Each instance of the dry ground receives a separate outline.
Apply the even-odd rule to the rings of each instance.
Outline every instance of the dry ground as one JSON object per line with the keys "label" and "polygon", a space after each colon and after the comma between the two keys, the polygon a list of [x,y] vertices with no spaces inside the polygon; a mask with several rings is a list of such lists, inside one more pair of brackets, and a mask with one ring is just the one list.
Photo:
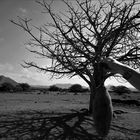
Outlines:
{"label": "dry ground", "polygon": [[[57,93],[43,94],[39,94],[33,93],[35,94],[27,93],[29,94],[13,93],[1,93],[0,96],[0,139],[3,140],[47,140],[98,140],[99,138],[96,133],[94,127],[94,123],[91,117],[86,110],[80,110],[84,108],[88,108],[89,100],[89,94],[82,94],[75,95],[71,93],[64,95],[63,94],[59,95]],[[140,140],[140,107],[133,104],[126,105],[119,103],[113,103],[114,109],[116,112],[117,117],[113,118],[110,132],[106,140]],[[114,93],[111,93],[112,98],[115,99],[132,100],[136,100],[140,101],[140,94],[138,93],[128,94],[130,95],[124,94],[120,96]],[[119,111],[122,110],[122,112]]]}

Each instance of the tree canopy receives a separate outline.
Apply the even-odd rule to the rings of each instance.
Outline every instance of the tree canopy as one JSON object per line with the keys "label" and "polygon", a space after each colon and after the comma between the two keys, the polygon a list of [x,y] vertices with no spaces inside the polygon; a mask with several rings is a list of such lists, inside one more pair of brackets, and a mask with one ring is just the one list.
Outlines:
{"label": "tree canopy", "polygon": [[[33,67],[45,72],[51,72],[55,78],[55,76],[60,78],[66,75],[70,77],[77,75],[81,77],[89,86],[91,91],[90,104],[91,109],[94,96],[95,90],[102,83],[112,74],[108,72],[103,74],[103,70],[100,62],[105,58],[112,57],[121,62],[127,64],[136,69],[140,67],[140,19],[139,0],[97,0],[95,4],[95,0],[77,0],[73,1],[67,0],[61,0],[66,5],[67,9],[65,13],[59,12],[55,13],[53,7],[52,9],[53,1],[49,4],[46,0],[36,2],[43,7],[44,13],[49,15],[53,21],[49,23],[45,23],[41,27],[31,26],[31,20],[26,18],[19,17],[17,21],[11,19],[11,22],[22,28],[25,31],[32,37],[28,44],[30,47],[29,51],[42,57],[51,60],[51,65],[46,65],[46,67],[43,67],[38,64],[34,62],[25,62],[24,67],[28,68]],[[39,35],[34,34],[34,30],[37,30]]]}
{"label": "tree canopy", "polygon": [[54,22],[48,23],[44,23],[44,25],[40,27],[35,27],[39,32],[39,37],[34,35],[29,23],[32,20],[19,18],[17,22],[12,20],[10,21],[12,22],[26,31],[32,38],[28,44],[32,49],[28,50],[31,52],[47,58],[52,61],[51,66],[42,67],[34,62],[25,62],[25,67],[34,67],[43,71],[48,72],[52,72],[54,76],[62,76],[66,75],[73,76],[78,75],[90,85],[92,80],[95,84],[97,72],[96,74],[97,65],[102,59],[110,56],[118,60],[135,68],[138,68],[140,65],[139,37],[140,27],[140,12],[137,5],[139,4],[137,0],[128,1],[106,0],[100,0],[95,2],[91,0],[81,0],[83,1],[75,0],[74,4],[67,0],[62,0],[67,7],[67,11],[64,13],[57,14],[53,12],[52,5],[53,3],[49,4],[45,0],[41,2],[40,1],[36,2],[41,5],[44,9],[45,13],[50,15],[53,21]]}

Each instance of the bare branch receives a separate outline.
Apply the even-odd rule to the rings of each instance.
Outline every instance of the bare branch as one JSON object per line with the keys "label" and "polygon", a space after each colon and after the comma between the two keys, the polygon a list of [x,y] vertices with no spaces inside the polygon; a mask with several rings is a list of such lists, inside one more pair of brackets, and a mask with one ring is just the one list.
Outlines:
{"label": "bare branch", "polygon": [[[62,0],[66,7],[67,7],[67,11],[64,13],[54,13],[52,6],[54,2],[48,3],[46,0],[41,1],[37,1],[38,4],[42,6],[45,14],[49,14],[53,21],[53,22],[44,24],[42,27],[30,26],[31,19],[23,19],[19,17],[17,21],[11,20],[11,22],[21,28],[29,34],[32,38],[28,44],[30,52],[51,60],[51,66],[41,67],[37,64],[32,62],[25,62],[25,67],[34,67],[42,71],[47,72],[52,72],[56,76],[63,76],[67,75],[72,76],[78,75],[84,80],[91,86],[92,81],[95,85],[97,79],[100,84],[97,73],[99,72],[98,65],[103,58],[111,56],[122,62],[127,64],[135,68],[140,67],[140,46],[139,36],[140,30],[140,11],[136,7],[140,4],[135,0],[131,1],[133,2],[112,0],[107,1],[101,0],[96,3],[92,0],[88,0],[71,2],[66,0]],[[38,36],[33,33],[34,29],[38,32]]]}

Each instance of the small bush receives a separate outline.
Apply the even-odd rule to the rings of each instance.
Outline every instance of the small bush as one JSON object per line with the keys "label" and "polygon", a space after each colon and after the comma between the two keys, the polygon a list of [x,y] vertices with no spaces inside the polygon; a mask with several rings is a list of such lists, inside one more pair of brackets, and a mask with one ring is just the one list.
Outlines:
{"label": "small bush", "polygon": [[14,89],[15,87],[10,83],[6,82],[2,84],[0,88],[1,92],[2,91],[12,92]]}
{"label": "small bush", "polygon": [[30,89],[30,85],[26,83],[21,83],[19,84],[23,91],[28,91]]}
{"label": "small bush", "polygon": [[81,85],[79,84],[76,84],[72,85],[69,89],[70,92],[82,92],[83,89]]}
{"label": "small bush", "polygon": [[128,88],[124,86],[116,86],[118,87],[113,87],[113,91],[121,95],[121,94],[125,93],[130,94],[131,92],[132,91]]}
{"label": "small bush", "polygon": [[84,88],[83,87],[82,92],[89,92],[90,91],[89,88]]}
{"label": "small bush", "polygon": [[23,91],[23,90],[20,84],[19,84],[15,86],[14,91],[19,92],[19,91]]}
{"label": "small bush", "polygon": [[54,85],[50,86],[48,90],[51,91],[58,91],[62,90],[58,87]]}

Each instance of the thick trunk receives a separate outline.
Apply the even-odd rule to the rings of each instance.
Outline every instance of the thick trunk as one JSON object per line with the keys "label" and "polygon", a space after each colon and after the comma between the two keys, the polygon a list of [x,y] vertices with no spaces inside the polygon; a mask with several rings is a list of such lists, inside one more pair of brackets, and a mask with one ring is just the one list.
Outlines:
{"label": "thick trunk", "polygon": [[93,108],[93,102],[95,94],[95,91],[94,86],[90,86],[90,93],[91,91],[90,96],[89,109],[89,113],[92,114]]}
{"label": "thick trunk", "polygon": [[96,90],[96,94],[94,98],[93,107],[93,117],[96,130],[99,135],[99,136],[104,137],[106,137],[109,131],[111,123],[113,113],[113,109],[110,95],[109,94],[105,87],[103,85],[99,86]]}
{"label": "thick trunk", "polygon": [[[90,98],[89,109],[89,113],[92,113],[93,109],[93,104],[95,95],[97,91],[96,92],[97,87],[102,86],[104,86],[104,76],[103,67],[100,63],[96,63],[94,66],[94,76],[92,77],[90,77],[91,84],[89,85],[90,87],[90,93],[91,91]],[[100,58],[99,59],[100,61]]]}
{"label": "thick trunk", "polygon": [[90,93],[91,91],[90,96],[89,111],[89,113],[92,113],[93,109],[93,103],[96,92],[96,88],[101,84],[102,79],[101,75],[102,77],[100,67],[97,65],[96,64],[94,71],[94,76],[92,77],[90,77],[91,84],[89,85],[90,87]]}
{"label": "thick trunk", "polygon": [[103,69],[103,67],[99,64],[97,64],[94,70],[94,79],[95,81],[94,86],[91,84],[93,86],[89,87],[91,88],[90,105],[90,114],[92,111],[92,115],[93,117],[96,130],[100,137],[101,135],[102,139],[103,137],[107,136],[107,135],[109,131],[112,118],[113,111],[112,106],[111,98],[108,92],[104,86],[105,76]]}
{"label": "thick trunk", "polygon": [[90,87],[90,96],[89,109],[89,113],[92,114],[93,109],[93,105],[94,99],[96,92],[96,85],[95,84],[91,84]]}

